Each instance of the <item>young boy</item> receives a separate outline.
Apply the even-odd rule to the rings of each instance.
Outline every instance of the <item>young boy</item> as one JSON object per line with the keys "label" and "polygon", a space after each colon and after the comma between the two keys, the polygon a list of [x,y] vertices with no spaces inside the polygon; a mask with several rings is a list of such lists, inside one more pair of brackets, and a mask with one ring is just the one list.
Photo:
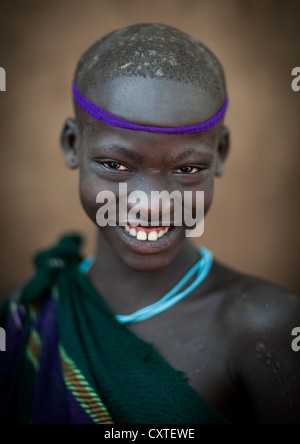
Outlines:
{"label": "young boy", "polygon": [[[292,348],[292,330],[300,324],[300,302],[298,297],[275,285],[237,272],[214,260],[208,250],[197,248],[187,236],[187,223],[177,224],[175,218],[175,199],[166,207],[149,199],[153,191],[173,193],[183,197],[180,213],[188,208],[194,217],[201,201],[196,191],[204,191],[203,207],[205,215],[212,204],[214,178],[221,175],[229,147],[229,131],[223,124],[227,103],[227,94],[222,67],[214,55],[202,44],[178,30],[163,25],[143,24],[116,31],[95,43],[80,59],[74,78],[73,91],[76,117],[66,121],[60,138],[67,166],[80,172],[80,197],[84,209],[98,230],[97,254],[93,260],[82,258],[79,250],[81,239],[75,235],[65,236],[55,247],[36,256],[36,276],[2,308],[0,319],[6,333],[6,351],[0,353],[1,421],[8,423],[192,424],[259,423],[300,423],[300,356]],[[134,192],[144,193],[151,203],[141,200],[139,208],[141,220],[134,224],[129,216],[138,202],[128,196]],[[107,204],[106,214],[116,215],[116,223],[104,224],[104,213],[98,213]],[[193,195],[189,207],[183,207],[187,190]],[[170,212],[170,224],[164,223],[163,214],[167,207]],[[127,186],[123,196],[119,185]],[[107,198],[99,198],[100,192],[105,192]]]}

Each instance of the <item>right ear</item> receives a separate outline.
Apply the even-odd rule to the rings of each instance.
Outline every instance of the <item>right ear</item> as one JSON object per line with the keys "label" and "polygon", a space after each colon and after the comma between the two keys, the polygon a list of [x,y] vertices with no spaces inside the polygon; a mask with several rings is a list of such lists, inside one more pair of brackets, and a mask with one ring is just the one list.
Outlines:
{"label": "right ear", "polygon": [[79,164],[79,158],[78,153],[79,155],[80,135],[78,125],[75,119],[68,118],[65,122],[61,134],[60,140],[62,151],[68,167],[72,169],[78,168]]}

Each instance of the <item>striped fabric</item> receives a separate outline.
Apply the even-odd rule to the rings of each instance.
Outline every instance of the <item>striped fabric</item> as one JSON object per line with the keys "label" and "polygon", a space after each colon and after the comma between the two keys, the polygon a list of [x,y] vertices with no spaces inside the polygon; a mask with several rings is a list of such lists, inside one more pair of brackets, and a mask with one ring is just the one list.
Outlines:
{"label": "striped fabric", "polygon": [[89,384],[80,370],[76,366],[76,365],[67,354],[62,346],[60,348],[60,354],[62,366],[63,377],[67,387],[84,410],[96,424],[113,424],[113,421],[101,399]]}
{"label": "striped fabric", "polygon": [[118,323],[113,315],[86,277],[78,271],[78,265],[82,259],[79,250],[81,238],[77,236],[69,236],[64,238],[51,250],[38,254],[35,259],[37,270],[36,275],[24,288],[22,294],[6,303],[0,310],[0,326],[5,328],[7,339],[7,352],[0,352],[0,423],[11,424],[210,424],[223,424],[227,422],[221,415],[203,401],[187,383],[183,374],[174,369],[147,343],[138,338],[125,326]]}
{"label": "striped fabric", "polygon": [[41,341],[39,335],[39,334],[36,330],[32,329],[29,336],[28,343],[26,350],[27,357],[32,364],[36,372],[39,368],[39,363],[41,352]]}

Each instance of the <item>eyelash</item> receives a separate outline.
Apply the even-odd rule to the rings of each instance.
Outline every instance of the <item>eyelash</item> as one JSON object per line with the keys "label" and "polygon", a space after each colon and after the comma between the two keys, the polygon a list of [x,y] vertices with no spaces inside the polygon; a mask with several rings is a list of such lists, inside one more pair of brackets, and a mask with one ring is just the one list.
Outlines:
{"label": "eyelash", "polygon": [[[178,168],[174,170],[175,174],[185,175],[185,176],[197,174],[206,169],[205,167],[199,167],[187,165]],[[124,165],[116,161],[105,161],[103,162],[98,162],[107,169],[111,171],[124,172],[130,171],[130,169]],[[194,169],[198,170],[194,172],[186,172],[181,171],[179,174],[178,170],[189,169],[194,170]],[[122,169],[118,168],[120,167],[124,168]]]}
{"label": "eyelash", "polygon": [[[176,175],[177,174],[188,175],[193,175],[198,173],[206,169],[205,167],[198,167],[194,166],[187,165],[180,167],[175,170]],[[195,169],[198,171],[194,172],[186,172],[176,173],[176,170],[182,170],[184,169],[189,169],[193,170]]]}
{"label": "eyelash", "polygon": [[[99,163],[104,166],[106,169],[118,171],[129,171],[129,168],[120,163],[116,161],[104,161]],[[112,167],[112,164],[123,167],[125,169],[121,169]],[[111,164],[110,165],[110,166],[107,165]]]}

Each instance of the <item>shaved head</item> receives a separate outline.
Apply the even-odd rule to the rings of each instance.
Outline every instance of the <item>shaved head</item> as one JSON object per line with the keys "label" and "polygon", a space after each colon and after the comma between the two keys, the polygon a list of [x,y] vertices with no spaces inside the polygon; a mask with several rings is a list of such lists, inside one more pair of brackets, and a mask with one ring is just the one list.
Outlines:
{"label": "shaved head", "polygon": [[[70,168],[79,168],[79,185],[81,202],[88,216],[95,222],[97,218],[99,203],[97,199],[100,189],[114,193],[118,207],[122,199],[118,189],[120,181],[128,184],[128,195],[131,191],[142,190],[148,196],[155,190],[179,191],[183,197],[185,190],[204,191],[204,213],[206,214],[212,202],[215,176],[221,175],[229,146],[229,132],[223,124],[224,114],[220,111],[227,109],[227,97],[223,70],[217,58],[202,44],[186,34],[168,26],[152,24],[140,24],[116,31],[104,37],[87,50],[78,63],[74,80],[73,96],[75,107],[75,118],[67,119],[62,130],[61,142],[65,158]],[[185,234],[179,229],[177,238],[160,253],[156,248],[147,250],[136,250],[127,242],[121,227],[107,226],[100,229],[102,240],[109,250],[113,249],[123,263],[135,270],[144,271],[158,270],[172,263],[183,243]],[[192,214],[196,214],[197,199],[192,198]],[[186,133],[186,127],[195,127],[200,131]],[[210,120],[211,126],[200,130],[200,125],[204,128]],[[154,210],[161,214],[161,204]],[[218,120],[219,112],[222,117]]]}
{"label": "shaved head", "polygon": [[82,94],[87,93],[89,89],[97,87],[98,80],[115,80],[124,77],[136,77],[172,80],[190,84],[208,93],[220,104],[224,102],[226,95],[225,77],[222,67],[219,61],[207,47],[187,34],[169,26],[157,24],[138,24],[111,33],[93,44],[83,55],[79,61],[75,74],[75,83]]}

